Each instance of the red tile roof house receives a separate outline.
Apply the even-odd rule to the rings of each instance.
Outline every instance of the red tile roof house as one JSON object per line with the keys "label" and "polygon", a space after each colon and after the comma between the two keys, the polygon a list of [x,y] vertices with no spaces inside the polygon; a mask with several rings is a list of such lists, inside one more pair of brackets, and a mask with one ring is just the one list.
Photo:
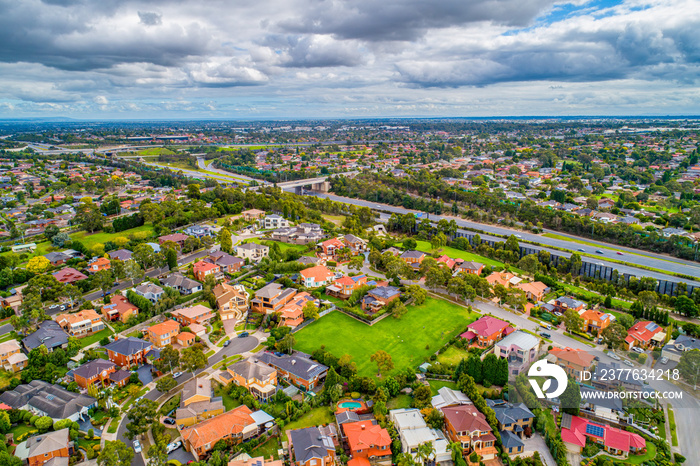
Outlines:
{"label": "red tile roof house", "polygon": [[337,250],[345,248],[345,244],[336,238],[332,238],[323,242],[319,245],[325,255],[330,257],[334,256]]}
{"label": "red tile roof house", "polygon": [[370,459],[372,464],[379,463],[390,463],[392,454],[391,449],[391,438],[387,430],[369,420],[341,424],[345,434],[350,450],[353,459],[360,458]]}
{"label": "red tile roof house", "polygon": [[256,435],[258,430],[255,420],[251,417],[252,412],[247,406],[243,405],[230,411],[208,419],[192,426],[183,428],[181,433],[185,449],[191,453],[197,461],[203,459],[213,448],[218,441],[223,440],[232,445],[240,443]]}
{"label": "red tile roof house", "polygon": [[470,454],[474,451],[481,456],[485,460],[494,459],[497,452],[495,445],[496,439],[488,422],[484,414],[478,411],[474,404],[446,407],[441,409],[444,415],[446,431],[451,442],[456,442],[461,444],[465,456]]}
{"label": "red tile roof house", "polygon": [[67,284],[71,284],[75,282],[87,279],[88,277],[74,268],[68,267],[53,273],[54,278],[61,283]]}
{"label": "red tile roof house", "polygon": [[110,299],[110,304],[103,306],[102,311],[103,316],[109,321],[113,321],[118,320],[124,323],[133,315],[135,316],[139,314],[139,309],[133,304],[129,302],[127,298],[120,294],[115,294]]}
{"label": "red tile roof house", "polygon": [[451,270],[454,269],[454,268],[456,264],[455,260],[446,255],[443,255],[437,259],[438,264],[442,264]]}
{"label": "red tile roof house", "polygon": [[324,266],[320,265],[301,270],[299,274],[300,276],[300,281],[302,285],[308,288],[315,288],[327,285],[331,283],[335,280],[335,274]]}
{"label": "red tile roof house", "polygon": [[326,294],[337,297],[341,299],[348,299],[354,291],[367,283],[367,278],[365,275],[353,276],[355,277],[345,276],[338,279],[330,286],[326,287]]}
{"label": "red tile roof house", "polygon": [[468,325],[466,332],[462,333],[460,337],[476,344],[477,346],[485,348],[494,344],[503,337],[511,333],[515,330],[509,323],[490,316],[485,316]]}
{"label": "red tile roof house", "polygon": [[663,328],[651,321],[640,321],[633,325],[628,331],[628,336],[624,339],[629,351],[635,346],[646,349],[650,346],[663,346],[666,335]]}
{"label": "red tile roof house", "polygon": [[182,326],[188,326],[193,323],[203,324],[214,318],[213,310],[203,305],[197,305],[190,307],[181,309],[172,312],[173,319],[180,323]]}
{"label": "red tile roof house", "polygon": [[171,241],[177,244],[182,248],[186,239],[190,236],[180,233],[175,233],[168,235],[162,236],[158,238],[158,241],[161,245],[167,241]]}
{"label": "red tile roof house", "polygon": [[598,444],[603,446],[604,450],[612,454],[622,456],[627,458],[630,452],[634,454],[640,454],[646,451],[646,441],[640,435],[613,427],[609,425],[599,424],[583,418],[563,413],[561,423],[561,437],[568,450],[573,453],[580,453],[586,444],[586,439],[589,439]]}
{"label": "red tile roof house", "polygon": [[194,264],[193,268],[193,272],[196,279],[203,282],[207,276],[211,275],[215,277],[220,273],[220,267],[213,263],[202,260]]}

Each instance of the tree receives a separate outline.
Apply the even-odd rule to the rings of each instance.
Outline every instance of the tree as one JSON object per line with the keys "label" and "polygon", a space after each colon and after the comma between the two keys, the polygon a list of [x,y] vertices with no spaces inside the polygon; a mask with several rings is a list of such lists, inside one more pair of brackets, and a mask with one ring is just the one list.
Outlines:
{"label": "tree", "polygon": [[395,304],[392,310],[392,316],[397,319],[401,319],[407,312],[408,310],[405,304],[397,299],[397,304]]}
{"label": "tree", "polygon": [[177,381],[170,375],[167,375],[158,380],[156,385],[156,389],[161,392],[168,392],[174,388],[178,385]]}
{"label": "tree", "polygon": [[43,416],[36,420],[34,424],[37,429],[41,432],[47,432],[53,425],[53,419],[47,416]]}
{"label": "tree", "polygon": [[415,407],[421,409],[425,407],[430,405],[432,394],[430,387],[421,384],[415,389],[413,394],[414,398],[413,403]]}
{"label": "tree", "polygon": [[51,240],[53,246],[61,248],[65,246],[67,242],[68,243],[72,241],[70,237],[67,233],[61,232],[54,236]]}
{"label": "tree", "polygon": [[[148,269],[154,264],[155,260],[155,253],[153,249],[150,245],[144,243],[137,246],[134,249],[132,256],[132,259],[142,266],[144,269]],[[125,273],[129,274],[128,272],[125,268]]]}
{"label": "tree", "polygon": [[91,233],[102,228],[103,224],[103,217],[98,206],[88,199],[87,201],[84,201],[79,204],[77,209],[75,219],[81,226],[85,230]]}
{"label": "tree", "polygon": [[687,381],[697,387],[697,383],[700,378],[700,350],[695,349],[693,350],[684,352],[681,356],[679,363],[677,367],[682,377]]}
{"label": "tree", "polygon": [[231,233],[228,228],[223,227],[219,234],[219,240],[221,245],[221,249],[225,252],[231,254],[233,245],[232,242]]}
{"label": "tree", "polygon": [[394,364],[391,356],[385,350],[379,350],[370,356],[370,360],[376,363],[379,371],[380,375],[392,370],[394,368]]}
{"label": "tree", "polygon": [[293,348],[296,343],[296,340],[292,334],[289,333],[282,338],[283,339],[276,344],[280,352],[291,354],[293,352]]}
{"label": "tree", "polygon": [[619,323],[616,322],[611,324],[602,331],[601,335],[605,344],[611,349],[615,349],[620,348],[623,344],[627,335],[627,330]]}
{"label": "tree", "polygon": [[570,333],[581,332],[583,327],[584,321],[582,317],[573,309],[568,309],[564,315],[564,322],[567,329]]}
{"label": "tree", "polygon": [[181,360],[181,367],[186,371],[192,373],[194,378],[196,370],[207,368],[208,358],[200,347],[190,347],[182,349]]}
{"label": "tree", "polygon": [[177,257],[177,253],[175,250],[171,248],[167,248],[166,250],[165,248],[165,256],[169,269],[172,270],[176,269],[178,266]]}
{"label": "tree", "polygon": [[35,274],[40,274],[46,271],[51,265],[50,261],[46,258],[42,256],[36,256],[28,261],[26,266],[27,270]]}
{"label": "tree", "polygon": [[155,443],[150,446],[147,452],[148,462],[148,466],[166,466],[168,462],[168,457],[167,446],[170,438],[169,435],[161,435],[154,436]]}
{"label": "tree", "polygon": [[362,255],[358,255],[353,257],[350,261],[347,268],[352,269],[361,270],[364,265],[364,256]]}
{"label": "tree", "polygon": [[675,311],[690,318],[696,317],[698,314],[698,308],[694,301],[685,295],[681,295],[676,299],[675,306]]}
{"label": "tree", "polygon": [[318,319],[319,317],[319,310],[317,306],[311,300],[304,305],[302,311],[305,319]]}
{"label": "tree", "polygon": [[573,378],[569,378],[565,391],[560,395],[559,399],[564,412],[574,415],[578,415],[581,399],[580,388],[577,382]]}
{"label": "tree", "polygon": [[427,291],[418,285],[408,285],[405,295],[407,296],[409,300],[413,298],[413,305],[420,305],[424,303],[427,298]]}
{"label": "tree", "polygon": [[179,367],[180,363],[180,354],[178,350],[172,347],[172,345],[166,345],[161,351],[160,358],[154,361],[154,365],[157,370],[163,373],[170,372],[175,368]]}
{"label": "tree", "polygon": [[23,466],[23,462],[18,457],[11,455],[5,451],[0,451],[0,463],[4,466]]}
{"label": "tree", "polygon": [[420,444],[418,446],[416,454],[416,458],[418,462],[425,465],[429,463],[432,458],[434,458],[436,451],[432,441],[428,441]]}
{"label": "tree", "polygon": [[8,433],[11,428],[12,424],[11,424],[9,415],[6,411],[2,410],[4,411],[0,411],[0,434],[4,434]]}
{"label": "tree", "polygon": [[44,236],[45,236],[47,240],[51,241],[53,237],[57,235],[60,231],[59,227],[55,225],[47,225],[44,231]]}
{"label": "tree", "polygon": [[148,431],[155,419],[158,407],[157,403],[146,398],[142,398],[142,399],[133,404],[127,415],[128,420],[132,421],[127,424],[127,431],[125,435],[130,441]]}

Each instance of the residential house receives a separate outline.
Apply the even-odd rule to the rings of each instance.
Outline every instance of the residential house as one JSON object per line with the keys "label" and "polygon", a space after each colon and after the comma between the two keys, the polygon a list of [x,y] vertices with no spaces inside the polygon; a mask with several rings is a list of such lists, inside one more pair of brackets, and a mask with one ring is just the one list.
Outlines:
{"label": "residential house", "polygon": [[53,273],[54,278],[61,283],[66,284],[71,284],[88,278],[87,276],[72,267],[68,267]]}
{"label": "residential house", "polygon": [[568,348],[554,348],[549,351],[549,356],[547,359],[551,362],[563,368],[567,374],[577,380],[582,380],[582,372],[590,370],[595,357],[584,350],[571,348],[567,347]]}
{"label": "residential house", "polygon": [[87,265],[87,270],[91,273],[96,273],[103,270],[108,270],[111,268],[111,264],[109,260],[103,257],[97,257],[89,261]]}
{"label": "residential house", "polygon": [[164,291],[161,287],[149,282],[136,286],[133,291],[138,295],[143,297],[149,300],[154,304],[164,295]]}
{"label": "residential house", "polygon": [[369,250],[368,246],[366,241],[354,235],[350,234],[343,235],[342,241],[344,244],[350,251],[353,256],[361,254]]}
{"label": "residential house", "polygon": [[394,409],[389,412],[389,418],[394,425],[399,435],[402,452],[410,454],[416,461],[418,459],[416,453],[419,445],[431,441],[435,450],[434,459],[436,465],[445,466],[453,464],[448,440],[441,431],[428,427],[423,417],[418,409],[412,408],[410,409]]}
{"label": "residential house", "polygon": [[604,424],[600,424],[584,418],[563,413],[561,421],[561,437],[569,452],[581,453],[586,444],[587,439],[603,447],[606,452],[626,458],[631,453],[635,454],[644,452],[646,448],[646,441],[638,434]]}
{"label": "residential house", "polygon": [[295,328],[303,323],[304,319],[304,315],[303,310],[307,303],[316,301],[316,299],[308,293],[304,292],[300,292],[295,295],[290,302],[280,309],[280,325],[289,326],[287,327]]}
{"label": "residential house", "polygon": [[51,252],[43,256],[48,259],[52,266],[56,267],[57,266],[65,264],[72,257],[62,252]]}
{"label": "residential house", "polygon": [[233,256],[225,252],[221,251],[216,251],[208,256],[205,260],[212,263],[217,265],[223,273],[232,273],[240,271],[245,262],[242,258]]}
{"label": "residential house", "polygon": [[18,445],[15,450],[14,455],[22,461],[22,464],[29,466],[40,466],[50,463],[51,466],[69,465],[69,459],[74,452],[74,445],[70,438],[68,427],[57,431],[33,436]]}
{"label": "residential house", "polygon": [[470,404],[457,406],[445,407],[441,410],[444,415],[446,432],[451,441],[460,443],[462,447],[464,456],[475,452],[485,460],[489,460],[495,458],[497,451],[495,446],[496,438],[493,434],[492,430],[485,417],[475,406]]}
{"label": "residential house", "polygon": [[443,255],[437,259],[438,265],[441,265],[446,267],[452,271],[457,264],[455,260],[446,255]]}
{"label": "residential house", "polygon": [[615,317],[611,314],[591,309],[584,309],[579,314],[583,321],[583,329],[587,332],[594,335],[598,335],[614,321]]}
{"label": "residential house", "polygon": [[514,331],[513,327],[510,327],[509,323],[490,316],[484,316],[468,325],[467,331],[461,334],[460,337],[483,348],[489,347],[505,336]]}
{"label": "residential house", "polygon": [[221,320],[238,319],[247,311],[249,294],[241,284],[231,285],[226,283],[219,283],[212,289]]}
{"label": "residential house", "polygon": [[586,303],[567,296],[563,296],[555,299],[554,305],[555,311],[561,312],[563,314],[570,309],[571,309],[578,313],[586,308]]}
{"label": "residential house", "polygon": [[271,458],[267,459],[262,456],[253,458],[249,455],[245,453],[241,453],[235,457],[235,459],[229,461],[227,466],[284,466],[283,460],[275,460]]}
{"label": "residential house", "polygon": [[321,265],[316,266],[304,269],[299,272],[300,280],[300,284],[308,288],[315,288],[328,285],[335,280],[335,273],[330,271],[329,269]]}
{"label": "residential house", "polygon": [[94,360],[90,361],[71,371],[71,375],[78,386],[87,390],[89,386],[98,383],[100,388],[114,385],[121,386],[125,386],[128,382],[131,372],[121,369],[113,362],[99,358]]}
{"label": "residential house", "polygon": [[625,412],[621,398],[610,398],[603,390],[585,385],[580,385],[579,389],[582,395],[580,406],[580,412],[599,419],[619,423],[621,417],[625,415]]}
{"label": "residential house", "polygon": [[277,370],[278,376],[286,380],[294,385],[307,391],[321,385],[328,371],[328,367],[310,359],[309,355],[295,351],[292,355],[285,354],[265,352],[260,355],[259,360],[269,365]]}
{"label": "residential house", "polygon": [[182,230],[185,235],[194,237],[200,239],[206,236],[214,236],[214,232],[212,228],[206,225],[194,225]]}
{"label": "residential house", "polygon": [[532,433],[535,416],[527,407],[524,403],[515,404],[500,400],[490,400],[486,400],[487,405],[493,409],[498,423],[499,432],[506,451],[509,455],[518,455],[523,453],[525,449],[523,441],[524,436],[529,438]]}
{"label": "residential house", "polygon": [[254,396],[260,400],[266,401],[276,393],[277,379],[277,370],[253,357],[244,360],[236,363],[230,366],[219,376],[223,384],[227,384],[232,381],[237,385],[245,388]]}
{"label": "residential house", "polygon": [[0,343],[0,366],[6,370],[14,373],[18,372],[28,365],[28,358],[21,350],[19,342],[12,339],[5,342]]}
{"label": "residential house", "polygon": [[252,209],[241,212],[242,217],[243,216],[244,221],[252,221],[264,218],[265,216],[265,211],[260,210],[256,209]]}
{"label": "residential house", "polygon": [[188,326],[193,323],[196,323],[202,325],[210,321],[214,316],[213,310],[203,305],[199,304],[197,305],[172,311],[172,317],[183,326]]}
{"label": "residential house", "polygon": [[236,246],[234,249],[237,256],[243,259],[248,259],[252,262],[258,262],[269,255],[269,247],[267,246],[251,242]]}
{"label": "residential house", "polygon": [[211,262],[204,260],[202,260],[195,263],[193,267],[193,272],[196,279],[202,282],[205,282],[206,277],[211,276],[218,278],[221,274],[221,270],[219,266]]}
{"label": "residential house", "polygon": [[154,345],[152,343],[135,337],[128,337],[124,338],[120,338],[103,347],[107,350],[109,360],[122,367],[128,367],[145,363],[147,355]]}
{"label": "residential house", "polygon": [[396,288],[392,286],[379,286],[368,291],[361,301],[361,309],[374,313],[391,302],[400,297],[400,291]]}
{"label": "residential house", "polygon": [[625,339],[628,351],[635,347],[646,349],[652,346],[656,347],[660,347],[664,344],[666,336],[664,329],[654,322],[648,321],[640,321],[633,325],[628,331],[628,335]]}
{"label": "residential house", "polygon": [[526,294],[527,299],[536,303],[542,301],[545,295],[548,291],[549,287],[543,283],[539,281],[535,282],[527,283],[521,283],[515,286]]}
{"label": "residential house", "polygon": [[335,466],[336,462],[336,449],[332,438],[323,432],[320,427],[315,426],[306,428],[288,431],[290,455],[295,466]]}
{"label": "residential house", "polygon": [[266,216],[259,221],[261,228],[267,230],[271,229],[284,228],[288,228],[290,225],[289,220],[275,214],[271,214]]}
{"label": "residential house", "polygon": [[76,422],[87,419],[89,409],[97,405],[97,400],[92,397],[69,391],[59,385],[50,384],[42,380],[33,380],[27,384],[23,384],[0,394],[0,401],[14,409],[22,409],[30,411],[35,415],[51,417],[55,421],[66,419]]}
{"label": "residential house", "polygon": [[[192,346],[196,341],[196,334],[189,332],[180,332],[175,338],[176,343],[182,348],[186,348]],[[198,325],[197,323],[192,325]]]}
{"label": "residential house", "polygon": [[126,262],[132,259],[132,252],[126,249],[118,249],[120,250],[111,251],[108,253],[109,257],[113,260],[119,260],[123,262]]}
{"label": "residential house", "polygon": [[535,336],[520,330],[511,333],[495,344],[494,353],[497,357],[507,359],[509,370],[512,375],[516,376],[531,364],[537,358],[540,340]]}
{"label": "residential house", "polygon": [[420,265],[427,255],[421,251],[410,250],[402,253],[400,257],[403,261],[414,269],[419,269]]}
{"label": "residential house", "polygon": [[[626,370],[624,365],[614,362],[609,364],[601,361],[596,364],[595,372],[592,374],[590,383],[593,387],[605,390],[616,390],[619,386],[629,391],[644,391],[644,383],[637,375],[636,379],[631,371]],[[609,375],[615,373],[615,378]]]}
{"label": "residential house", "polygon": [[247,406],[242,405],[228,412],[212,417],[194,425],[183,427],[180,432],[182,437],[184,448],[192,454],[196,461],[203,459],[213,448],[218,441],[223,440],[233,445],[253,437],[257,434],[257,425],[251,416],[252,412]]}
{"label": "residential house", "polygon": [[436,409],[439,410],[445,407],[452,406],[457,406],[467,404],[472,404],[472,402],[465,394],[460,391],[452,389],[448,387],[443,387],[438,390],[438,395],[433,396],[431,400],[431,406]]}
{"label": "residential house", "polygon": [[160,281],[163,285],[178,290],[181,294],[186,295],[192,294],[203,290],[202,284],[194,280],[188,278],[179,273],[174,273]]}
{"label": "residential house", "polygon": [[338,251],[346,247],[344,243],[337,238],[332,238],[323,242],[319,245],[324,255],[328,257],[334,257]]}
{"label": "residential house", "polygon": [[325,234],[321,227],[317,224],[307,223],[300,223],[296,227],[280,228],[274,230],[271,234],[271,238],[275,240],[287,243],[291,243],[301,245],[305,245],[311,243],[316,243],[325,237]]}
{"label": "residential house", "polygon": [[80,338],[99,331],[103,330],[105,327],[100,315],[93,309],[86,309],[73,314],[61,314],[56,317],[56,322],[71,336]]}
{"label": "residential house", "polygon": [[483,270],[484,265],[480,263],[472,261],[464,261],[456,266],[455,271],[457,273],[463,273],[476,275],[480,275]]}
{"label": "residential house", "polygon": [[148,339],[156,348],[163,348],[176,342],[176,338],[180,332],[180,324],[174,320],[168,319],[161,323],[152,326],[147,329]]}
{"label": "residential house", "polygon": [[159,245],[163,245],[163,243],[168,242],[173,242],[177,244],[181,248],[183,247],[185,242],[190,236],[180,233],[175,233],[173,234],[167,235],[159,237],[158,240]]}
{"label": "residential house", "polygon": [[700,339],[685,335],[679,335],[675,340],[671,340],[663,347],[661,356],[678,363],[683,353],[687,351],[700,350]]}
{"label": "residential house", "polygon": [[362,420],[362,421],[343,423],[342,428],[353,459],[363,458],[373,465],[390,465],[392,456],[391,447],[391,438],[387,430],[376,423],[376,421]]}
{"label": "residential house", "polygon": [[297,292],[297,290],[290,288],[284,288],[283,285],[276,283],[270,283],[256,292],[255,293],[255,297],[250,302],[250,307],[252,311],[267,314],[271,314],[278,311],[292,299]]}
{"label": "residential house", "polygon": [[343,299],[348,299],[355,290],[367,284],[367,277],[364,275],[351,276],[344,276],[338,279],[336,279],[332,285],[326,287],[326,294]]}
{"label": "residential house", "polygon": [[186,426],[192,426],[202,421],[222,414],[226,411],[221,397],[215,397],[211,384],[211,380],[206,378],[194,378],[185,383],[182,390],[180,398],[180,404],[175,413],[175,418],[178,428],[182,428]]}
{"label": "residential house", "polygon": [[119,320],[121,322],[126,323],[131,316],[137,316],[140,310],[124,296],[120,294],[111,295],[110,304],[103,306],[102,313],[106,320],[111,321]]}
{"label": "residential house", "polygon": [[47,320],[40,323],[37,330],[26,337],[22,340],[22,344],[28,352],[42,345],[46,347],[49,352],[56,348],[66,349],[68,345],[68,335],[58,323],[52,320]]}

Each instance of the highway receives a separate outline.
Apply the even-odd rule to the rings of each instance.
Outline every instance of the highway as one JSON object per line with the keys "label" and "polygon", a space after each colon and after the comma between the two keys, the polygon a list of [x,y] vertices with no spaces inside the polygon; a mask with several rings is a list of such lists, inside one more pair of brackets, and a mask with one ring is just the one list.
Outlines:
{"label": "highway", "polygon": [[[649,276],[661,280],[679,279],[664,273],[641,269],[636,267],[647,267],[671,273],[677,273],[700,278],[700,264],[680,260],[674,261],[661,255],[631,248],[623,248],[600,242],[598,243],[614,249],[601,249],[602,254],[597,254],[595,247],[540,235],[493,225],[479,223],[447,215],[440,215],[430,214],[429,219],[436,222],[441,219],[454,220],[459,227],[476,230],[499,236],[520,235],[519,240],[538,244],[543,246],[564,249],[575,253],[579,248],[584,250],[583,254],[590,254],[595,261],[614,268],[623,273],[628,273],[638,276]],[[409,213],[423,213],[418,211],[395,206],[346,197],[325,193],[309,192],[316,197],[327,198],[335,201],[369,208],[390,213],[404,214]],[[629,265],[613,262],[616,260],[623,261]],[[615,252],[619,250],[624,254],[620,256]],[[690,285],[692,280],[682,280]],[[581,237],[581,241],[590,241]],[[696,286],[700,286],[700,282],[696,282]],[[560,252],[551,249],[550,252]],[[293,188],[286,191],[293,192]]]}

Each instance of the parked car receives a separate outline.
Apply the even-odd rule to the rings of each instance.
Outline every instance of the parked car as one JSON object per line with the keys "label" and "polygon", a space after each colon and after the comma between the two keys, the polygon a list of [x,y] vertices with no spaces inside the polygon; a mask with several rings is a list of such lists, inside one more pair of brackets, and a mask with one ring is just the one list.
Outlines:
{"label": "parked car", "polygon": [[594,361],[600,361],[600,357],[596,356],[594,357]]}
{"label": "parked car", "polygon": [[171,425],[175,425],[176,423],[176,421],[174,419],[170,418],[165,418],[163,422],[166,424]]}
{"label": "parked car", "polygon": [[638,347],[633,347],[632,350],[637,353],[642,354],[644,353],[644,350]]}
{"label": "parked car", "polygon": [[662,357],[659,362],[662,364],[667,364],[669,360],[668,359],[667,357]]}
{"label": "parked car", "polygon": [[133,443],[133,448],[136,453],[141,453],[142,449],[140,442],[138,440],[134,440]]}
{"label": "parked car", "polygon": [[551,335],[550,334],[545,332],[541,332],[540,335],[543,337],[547,338],[551,338]]}
{"label": "parked car", "polygon": [[604,254],[603,251],[599,250],[596,250],[596,253],[600,254]]}
{"label": "parked car", "polygon": [[166,449],[167,453],[170,453],[178,448],[179,448],[182,446],[182,442],[181,441],[177,441],[167,445]]}
{"label": "parked car", "polygon": [[611,353],[608,354],[609,357],[615,360],[619,361],[621,358],[617,355],[616,354],[611,352]]}
{"label": "parked car", "polygon": [[244,338],[249,336],[249,333],[247,332],[243,332],[237,336],[239,337],[237,338]]}
{"label": "parked car", "polygon": [[561,312],[557,311],[556,311],[552,313],[554,314],[554,315],[559,317],[563,315]]}
{"label": "parked car", "polygon": [[173,378],[177,378],[183,374],[183,372],[179,371],[174,373],[173,374]]}
{"label": "parked car", "polygon": [[229,346],[230,342],[230,340],[226,340],[223,344],[224,348],[225,347]]}
{"label": "parked car", "polygon": [[624,360],[623,363],[628,366],[633,367],[634,367],[634,364],[628,360]]}

